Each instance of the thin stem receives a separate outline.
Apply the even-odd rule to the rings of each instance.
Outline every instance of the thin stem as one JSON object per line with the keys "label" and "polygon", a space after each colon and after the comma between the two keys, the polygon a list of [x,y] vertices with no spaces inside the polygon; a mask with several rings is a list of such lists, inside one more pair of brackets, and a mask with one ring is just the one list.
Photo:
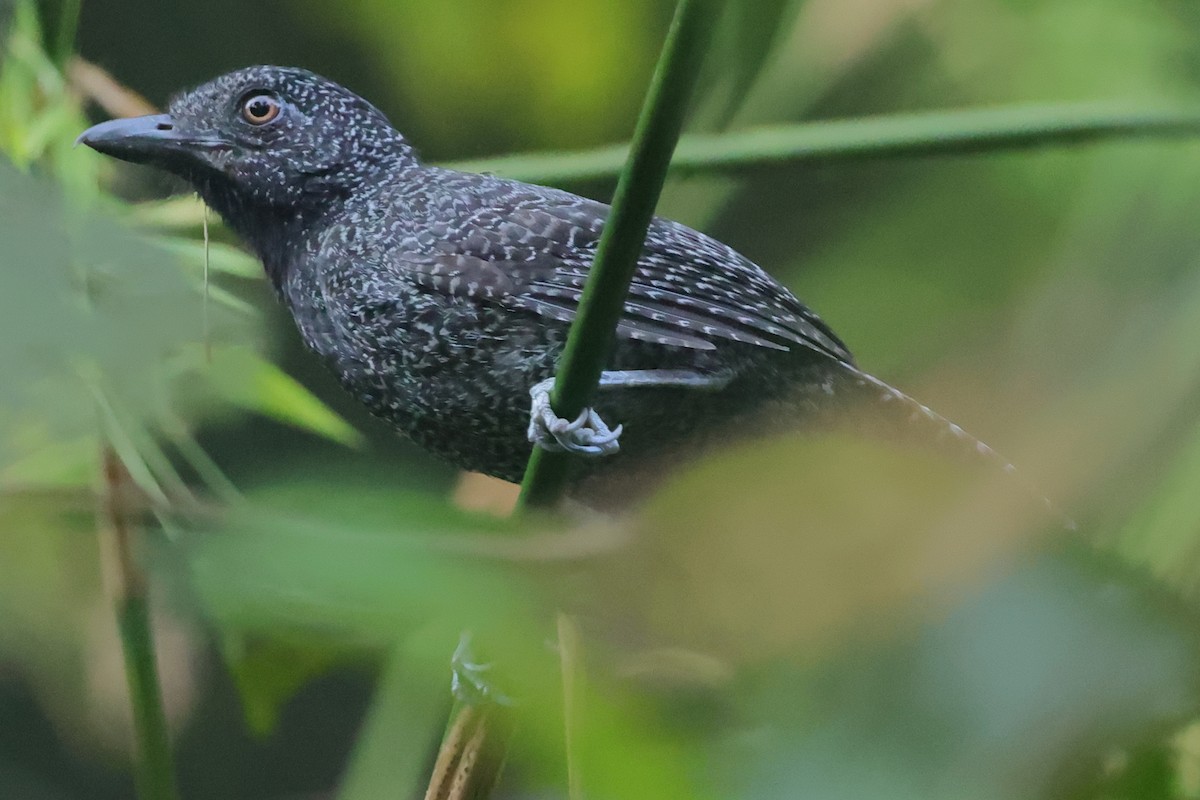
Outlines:
{"label": "thin stem", "polygon": [[125,427],[110,397],[97,382],[84,376],[85,383],[92,392],[108,444],[106,451],[111,450],[121,466],[122,474],[128,477],[156,507],[165,508],[170,506],[171,502],[151,467],[147,463],[137,445],[135,439]]}
{"label": "thin stem", "polygon": [[202,203],[203,207],[202,222],[203,244],[203,289],[202,312],[202,331],[205,362],[211,366],[213,359],[210,317],[210,242],[208,205]]}
{"label": "thin stem", "polygon": [[81,12],[82,0],[62,0],[53,52],[56,64],[61,68],[66,66],[74,52],[79,19]]}
{"label": "thin stem", "polygon": [[180,455],[218,500],[226,504],[235,504],[243,499],[238,489],[192,434],[187,423],[179,417],[171,415],[163,420],[163,428],[169,433],[172,442]]}
{"label": "thin stem", "polygon": [[557,616],[558,645],[561,669],[563,696],[564,735],[568,782],[568,800],[583,800],[584,796],[578,739],[578,729],[581,724],[580,689],[583,668],[581,638],[578,622],[570,615],[560,611]]}
{"label": "thin stem", "polygon": [[491,795],[502,773],[514,727],[514,710],[495,703],[475,704],[461,702],[456,705],[433,768],[424,800],[485,800]]}
{"label": "thin stem", "polygon": [[109,115],[115,117],[130,117],[158,113],[158,109],[142,96],[119,82],[101,67],[78,56],[73,56],[66,65],[67,77],[73,89],[85,98],[95,103]]}
{"label": "thin stem", "polygon": [[[760,127],[714,134],[691,134],[681,138],[670,167],[674,173],[732,171],[785,164],[822,163],[883,158],[976,154],[1133,138],[1189,138],[1200,136],[1200,111],[1193,109],[1132,107],[1128,104],[1071,103],[1051,105],[1027,105],[939,112],[924,112]],[[453,163],[446,166],[466,171],[485,171],[528,182],[561,184],[617,177],[629,154],[629,145],[621,144],[580,151],[503,156]]]}
{"label": "thin stem", "polygon": [[[631,152],[623,170],[580,304],[559,363],[551,405],[559,416],[573,419],[585,407],[596,387],[609,356],[617,324],[671,160],[707,46],[715,29],[717,0],[680,0],[635,131]],[[566,483],[570,457],[534,448],[523,482],[520,505],[547,508],[558,502]]]}
{"label": "thin stem", "polygon": [[[613,210],[600,240],[596,260],[559,366],[557,386],[551,403],[560,414],[578,413],[598,383],[633,272],[662,187],[699,67],[714,25],[715,0],[680,0],[634,136],[635,144],[614,199]],[[426,800],[481,800],[491,794],[503,764],[512,732],[512,710],[495,703],[478,704],[459,703],[452,713],[427,789]],[[521,500],[530,505],[552,505],[559,497],[565,478],[566,464],[537,449],[530,461]],[[578,798],[577,771],[572,768],[572,798]]]}
{"label": "thin stem", "polygon": [[135,544],[138,532],[131,520],[135,518],[130,499],[138,494],[137,488],[121,460],[111,448],[105,448],[103,455],[104,491],[101,512],[101,535],[111,573],[110,587],[124,656],[136,742],[135,769],[138,797],[142,800],[177,800],[172,754],[162,700],[150,614],[148,582],[136,558]]}

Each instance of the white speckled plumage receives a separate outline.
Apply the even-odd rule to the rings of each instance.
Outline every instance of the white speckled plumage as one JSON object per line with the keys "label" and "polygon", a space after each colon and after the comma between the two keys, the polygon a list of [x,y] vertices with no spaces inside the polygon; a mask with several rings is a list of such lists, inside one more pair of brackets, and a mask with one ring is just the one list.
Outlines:
{"label": "white speckled plumage", "polygon": [[[181,175],[255,248],[308,346],[325,359],[345,386],[373,412],[428,448],[461,467],[518,480],[531,450],[526,438],[530,388],[552,376],[593,259],[608,206],[560,190],[422,165],[413,149],[376,108],[347,89],[302,69],[254,67],[229,73],[178,97],[169,106],[174,127],[210,144],[191,153],[138,157]],[[592,465],[593,470],[621,469],[629,461],[718,436],[732,425],[750,429],[760,410],[790,407],[792,420],[823,412],[848,399],[904,408],[892,418],[913,416],[934,435],[948,434],[974,451],[977,441],[896,390],[857,369],[847,348],[827,325],[759,267],[729,247],[679,223],[657,218],[651,225],[617,332],[610,370],[678,370],[715,379],[724,388],[702,392],[687,387],[606,389],[596,400],[603,417],[626,426],[621,455]],[[276,98],[283,111],[270,125],[253,126],[239,116],[239,104],[257,93]]]}

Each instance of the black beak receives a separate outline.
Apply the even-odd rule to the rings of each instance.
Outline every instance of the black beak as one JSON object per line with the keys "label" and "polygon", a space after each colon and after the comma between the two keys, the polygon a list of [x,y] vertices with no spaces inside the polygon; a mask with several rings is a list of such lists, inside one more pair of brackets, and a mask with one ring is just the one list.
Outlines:
{"label": "black beak", "polygon": [[180,131],[169,113],[114,120],[96,125],[83,132],[76,140],[76,144],[82,143],[99,152],[127,161],[139,163],[167,161],[184,154],[196,155],[198,151],[223,147],[226,143],[211,137],[199,137]]}

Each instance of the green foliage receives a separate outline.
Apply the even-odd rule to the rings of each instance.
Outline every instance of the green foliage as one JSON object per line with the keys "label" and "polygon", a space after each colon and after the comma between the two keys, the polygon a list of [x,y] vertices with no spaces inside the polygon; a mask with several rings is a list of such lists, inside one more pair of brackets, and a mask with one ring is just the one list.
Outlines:
{"label": "green foliage", "polygon": [[361,434],[305,390],[296,380],[280,370],[276,365],[259,357],[253,352],[244,348],[229,348],[214,352],[203,376],[205,385],[218,397],[231,405],[285,422],[349,446],[361,445]]}
{"label": "green foliage", "polygon": [[61,70],[44,51],[43,34],[34,3],[26,1],[14,3],[14,15],[0,66],[0,150],[17,166],[28,167],[37,162],[49,170],[70,195],[85,200],[93,198],[97,194],[98,161],[90,155],[73,148],[74,134],[85,119],[71,93]]}
{"label": "green foliage", "polygon": [[420,636],[409,637],[389,656],[380,676],[370,711],[339,792],[339,800],[369,800],[392,793],[400,786],[418,787],[426,780],[427,753],[434,747],[449,705],[444,693],[446,683],[443,669],[427,670],[420,665],[427,659],[421,654],[440,649],[444,652],[445,642],[439,640],[433,645]]}
{"label": "green foliage", "polygon": [[261,641],[230,635],[226,640],[223,653],[237,685],[247,725],[254,734],[265,738],[276,728],[282,707],[311,680],[352,659],[327,642],[304,637],[275,637]]}
{"label": "green foliage", "polygon": [[[344,36],[357,43],[378,68],[395,77],[385,85],[393,100],[417,109],[456,108],[454,113],[424,115],[419,124],[426,140],[456,152],[477,145],[477,131],[487,130],[492,138],[536,145],[562,138],[564,120],[570,120],[570,135],[579,145],[624,136],[650,73],[673,4],[644,3],[639,0],[578,0],[570,5],[486,0],[448,0],[435,5],[355,0],[335,5],[317,0],[298,0],[294,6],[315,28]],[[397,46],[396,31],[410,32],[404,46]],[[597,107],[597,98],[608,98],[608,107]],[[443,80],[429,81],[431,74],[442,74]]]}
{"label": "green foliage", "polygon": [[[100,433],[111,439],[147,491],[163,499],[162,483],[179,482],[172,466],[152,439],[163,427],[181,428],[171,406],[179,406],[178,383],[198,373],[214,388],[215,404],[186,403],[193,423],[221,410],[221,402],[277,418],[345,443],[356,443],[358,433],[263,357],[256,311],[220,280],[230,278],[261,280],[262,271],[250,256],[228,245],[161,233],[153,227],[140,232],[120,223],[108,210],[115,204],[101,194],[101,161],[94,153],[73,147],[74,137],[87,125],[79,100],[59,68],[42,49],[43,36],[33,3],[20,1],[0,69],[0,147],[12,164],[0,163],[0,237],[6,245],[0,280],[0,312],[7,326],[0,348],[0,371],[20,379],[3,381],[0,395],[0,482],[7,486],[91,482]],[[206,262],[215,280],[206,288],[202,282]],[[205,363],[205,349],[214,353],[212,364]]]}

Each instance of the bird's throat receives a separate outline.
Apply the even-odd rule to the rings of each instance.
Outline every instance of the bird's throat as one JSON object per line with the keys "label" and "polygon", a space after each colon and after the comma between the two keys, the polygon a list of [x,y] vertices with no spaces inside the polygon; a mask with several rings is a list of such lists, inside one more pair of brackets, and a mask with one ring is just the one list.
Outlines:
{"label": "bird's throat", "polygon": [[252,248],[263,264],[276,292],[281,292],[286,277],[288,266],[294,259],[294,250],[308,239],[310,234],[319,227],[323,213],[315,207],[307,208],[256,203],[225,181],[209,179],[193,182],[201,199],[222,217],[227,226]]}

